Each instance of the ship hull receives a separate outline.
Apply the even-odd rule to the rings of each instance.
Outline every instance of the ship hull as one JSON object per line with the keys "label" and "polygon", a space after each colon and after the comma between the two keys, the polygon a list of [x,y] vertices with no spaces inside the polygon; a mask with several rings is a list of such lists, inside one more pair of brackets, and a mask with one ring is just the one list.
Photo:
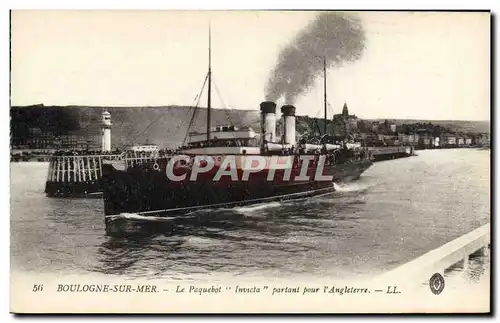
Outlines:
{"label": "ship hull", "polygon": [[221,203],[202,205],[192,207],[178,208],[167,210],[162,210],[162,212],[144,212],[140,214],[134,213],[124,213],[117,215],[110,215],[105,217],[106,234],[109,236],[119,237],[136,236],[149,236],[157,234],[162,234],[174,232],[177,226],[189,223],[202,224],[205,220],[196,215],[196,211],[207,210],[227,209],[251,205],[255,205],[273,202],[281,202],[316,197],[332,193],[335,191],[332,184],[328,187],[296,193],[285,194],[277,196],[270,196],[266,198],[261,198]]}
{"label": "ship hull", "polygon": [[[283,180],[283,174],[278,171],[272,181],[267,180],[267,172],[252,174],[248,181],[233,181],[228,178],[213,182],[213,174],[206,174],[195,181],[174,182],[168,179],[164,172],[139,167],[134,169],[118,170],[109,164],[103,165],[103,191],[106,231],[108,235],[121,236],[139,232],[145,232],[149,234],[159,231],[164,232],[175,228],[175,217],[204,209],[227,208],[277,201],[293,200],[331,193],[335,190],[332,182],[339,182],[357,179],[373,163],[368,160],[345,164],[325,166],[322,175],[332,175],[334,179],[329,181],[315,180]],[[313,173],[315,169],[310,169],[308,173]]]}

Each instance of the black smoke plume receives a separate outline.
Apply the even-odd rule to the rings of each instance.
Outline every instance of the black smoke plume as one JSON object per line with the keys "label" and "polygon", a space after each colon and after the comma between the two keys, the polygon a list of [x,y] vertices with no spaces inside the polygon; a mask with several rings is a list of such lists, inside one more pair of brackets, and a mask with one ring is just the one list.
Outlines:
{"label": "black smoke plume", "polygon": [[326,57],[327,68],[335,66],[339,67],[344,63],[354,62],[360,58],[365,48],[365,35],[361,21],[358,17],[351,13],[325,12],[320,14],[308,25],[280,52],[277,64],[271,73],[266,88],[266,99],[275,101],[283,97],[286,104],[293,104],[297,97],[311,87],[318,76],[322,75],[323,69],[323,58]]}

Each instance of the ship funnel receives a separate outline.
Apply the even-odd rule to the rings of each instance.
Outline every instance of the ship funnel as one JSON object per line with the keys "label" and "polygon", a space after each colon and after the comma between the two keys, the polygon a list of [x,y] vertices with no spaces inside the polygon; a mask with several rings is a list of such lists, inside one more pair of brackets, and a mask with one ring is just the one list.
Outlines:
{"label": "ship funnel", "polygon": [[284,132],[283,140],[285,144],[289,144],[294,145],[296,144],[296,127],[295,114],[296,108],[291,105],[285,105],[281,107],[281,112],[283,116],[284,128],[283,126]]}
{"label": "ship funnel", "polygon": [[276,133],[276,115],[275,117],[276,109],[276,103],[269,101],[265,101],[260,104],[261,118],[261,131],[262,137],[261,135],[262,145],[266,142],[274,142]]}

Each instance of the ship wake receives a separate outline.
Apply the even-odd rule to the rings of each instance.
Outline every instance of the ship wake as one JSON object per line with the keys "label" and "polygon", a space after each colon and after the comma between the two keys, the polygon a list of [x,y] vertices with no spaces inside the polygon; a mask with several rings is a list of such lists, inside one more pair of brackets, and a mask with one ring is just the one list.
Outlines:
{"label": "ship wake", "polygon": [[147,215],[149,216],[142,215],[138,213],[119,213],[121,214],[105,216],[110,220],[123,219],[133,220],[150,221],[163,221],[174,220],[175,218],[176,217],[159,216],[155,216]]}
{"label": "ship wake", "polygon": [[372,184],[357,182],[350,182],[348,183],[334,183],[335,192],[343,193],[356,192],[363,192],[369,189],[374,185]]}
{"label": "ship wake", "polygon": [[282,204],[282,202],[267,202],[269,203],[264,203],[250,206],[238,207],[236,207],[229,210],[231,210],[236,212],[245,214],[272,208],[280,207]]}

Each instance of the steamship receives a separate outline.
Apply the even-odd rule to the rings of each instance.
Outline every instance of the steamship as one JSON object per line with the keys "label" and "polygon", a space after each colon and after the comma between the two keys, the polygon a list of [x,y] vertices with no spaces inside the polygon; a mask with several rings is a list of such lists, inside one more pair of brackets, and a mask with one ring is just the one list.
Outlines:
{"label": "steamship", "polygon": [[[318,138],[296,137],[295,124],[295,106],[285,105],[280,108],[283,118],[283,135],[279,141],[276,136],[276,103],[267,100],[260,104],[261,127],[260,135],[248,127],[237,127],[233,125],[211,128],[211,81],[210,44],[209,40],[208,83],[206,133],[189,133],[189,141],[178,154],[189,159],[174,160],[170,157],[160,157],[151,161],[130,166],[126,158],[104,161],[102,168],[102,184],[106,233],[111,236],[121,236],[145,232],[149,234],[174,229],[176,218],[204,209],[225,208],[269,202],[306,198],[334,192],[334,182],[354,180],[373,164],[368,150],[355,142],[334,142],[332,137],[325,134]],[[260,172],[249,173],[248,161],[253,156],[260,156],[266,161]],[[213,167],[202,173],[194,170],[208,161],[194,158],[197,156],[210,157],[214,162]],[[220,170],[225,171],[228,165],[235,167],[235,175],[216,177]],[[172,180],[171,176],[167,176],[169,171],[182,180]],[[329,180],[318,180],[318,173],[325,177],[330,176]]]}

